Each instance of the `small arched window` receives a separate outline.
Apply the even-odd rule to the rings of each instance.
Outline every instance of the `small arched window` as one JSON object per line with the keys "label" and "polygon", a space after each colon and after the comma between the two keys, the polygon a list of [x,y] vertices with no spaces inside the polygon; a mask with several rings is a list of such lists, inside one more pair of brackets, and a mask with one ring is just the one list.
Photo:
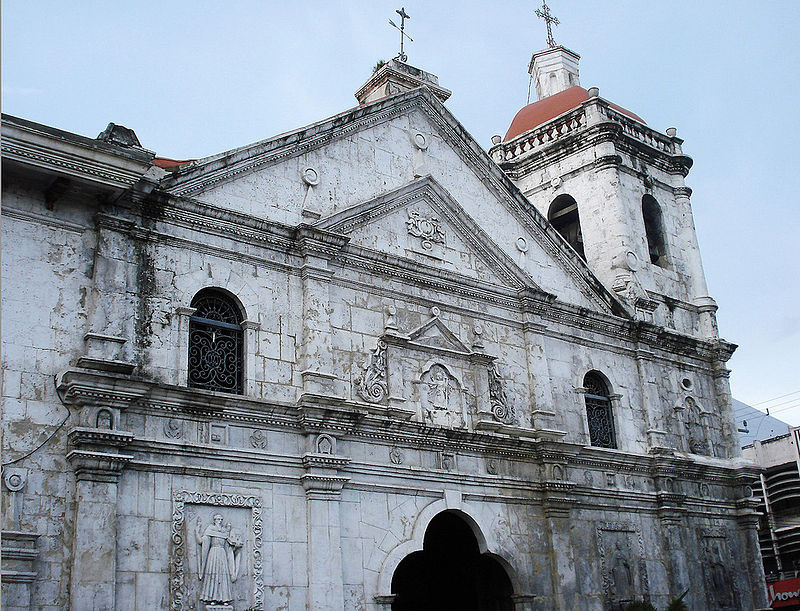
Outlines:
{"label": "small arched window", "polygon": [[651,195],[645,194],[642,199],[642,213],[645,229],[650,262],[661,267],[666,267],[666,257],[662,218],[662,214],[658,203]]}
{"label": "small arched window", "polygon": [[240,309],[232,297],[217,289],[203,289],[192,299],[191,306],[196,309],[189,322],[189,342],[188,379],[190,387],[241,394],[243,390],[243,346],[242,315]]}
{"label": "small arched window", "polygon": [[611,402],[607,385],[604,379],[598,372],[593,371],[586,374],[583,383],[588,425],[591,445],[599,447],[612,448],[617,448]]}
{"label": "small arched window", "polygon": [[553,226],[580,256],[585,259],[584,249],[577,204],[576,200],[571,196],[567,194],[562,194],[553,200],[548,211],[548,219]]}

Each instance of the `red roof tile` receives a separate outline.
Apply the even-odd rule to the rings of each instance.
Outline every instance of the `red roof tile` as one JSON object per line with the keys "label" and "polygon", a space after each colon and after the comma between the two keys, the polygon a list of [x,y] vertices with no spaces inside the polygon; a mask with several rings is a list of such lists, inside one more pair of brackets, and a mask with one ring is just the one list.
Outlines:
{"label": "red roof tile", "polygon": [[[523,107],[515,116],[503,140],[508,141],[553,119],[579,106],[590,99],[588,91],[580,86],[573,86],[563,91]],[[608,102],[612,108],[640,122],[645,123],[642,119],[633,113],[615,104]]]}

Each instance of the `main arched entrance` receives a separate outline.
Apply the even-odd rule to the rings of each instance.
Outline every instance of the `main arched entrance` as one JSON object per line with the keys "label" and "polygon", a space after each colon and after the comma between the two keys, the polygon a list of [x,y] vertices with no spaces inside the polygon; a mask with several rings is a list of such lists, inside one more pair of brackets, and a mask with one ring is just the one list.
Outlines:
{"label": "main arched entrance", "polygon": [[391,591],[395,595],[392,611],[512,611],[511,596],[513,592],[511,581],[500,563],[488,555],[480,553],[477,541],[469,525],[454,512],[445,511],[432,519],[425,533],[422,551],[411,553],[400,562],[392,578]]}

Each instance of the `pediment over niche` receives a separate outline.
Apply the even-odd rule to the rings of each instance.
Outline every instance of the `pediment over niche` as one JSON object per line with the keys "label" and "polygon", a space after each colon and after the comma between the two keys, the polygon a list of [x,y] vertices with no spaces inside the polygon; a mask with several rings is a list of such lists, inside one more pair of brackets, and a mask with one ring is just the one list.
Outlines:
{"label": "pediment over niche", "polygon": [[469,347],[435,314],[431,319],[406,334],[389,331],[379,338],[375,349],[354,380],[354,395],[368,403],[385,405],[390,416],[419,421],[427,425],[454,429],[475,430],[494,430],[514,428],[518,423],[511,387],[513,380],[505,380],[499,375],[496,363],[497,357],[483,352],[480,346]]}
{"label": "pediment over niche", "polygon": [[482,281],[516,290],[527,289],[542,291],[532,277],[517,265],[468,214],[446,189],[430,176],[424,176],[404,186],[342,211],[315,223],[317,228],[344,234],[350,238],[350,246],[363,248],[413,260],[428,266],[440,268]]}
{"label": "pediment over niche", "polygon": [[435,316],[428,321],[408,334],[408,340],[410,344],[438,348],[467,355],[473,353],[445,324],[438,316]]}

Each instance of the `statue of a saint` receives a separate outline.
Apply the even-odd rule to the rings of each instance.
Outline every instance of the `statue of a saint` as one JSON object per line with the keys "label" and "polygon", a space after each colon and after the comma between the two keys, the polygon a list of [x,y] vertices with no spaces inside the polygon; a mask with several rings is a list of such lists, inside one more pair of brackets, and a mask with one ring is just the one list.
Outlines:
{"label": "statue of a saint", "polygon": [[618,539],[615,544],[614,557],[614,562],[612,566],[611,574],[613,581],[613,598],[619,601],[626,601],[633,598],[633,587],[632,576],[626,555],[622,548],[621,542]]}
{"label": "statue of a saint", "polygon": [[223,516],[216,513],[213,517],[213,522],[203,531],[200,518],[196,521],[195,536],[200,550],[199,559],[199,577],[201,584],[200,601],[210,603],[227,603],[234,600],[233,583],[237,580],[240,564],[240,553],[243,546],[243,540],[237,531],[231,529],[230,524],[223,526]]}
{"label": "statue of a saint", "polygon": [[445,410],[448,409],[449,397],[449,377],[445,370],[440,365],[436,365],[431,368],[429,384],[429,400],[435,409]]}
{"label": "statue of a saint", "polygon": [[711,550],[712,555],[710,563],[711,579],[714,591],[713,594],[719,609],[729,609],[734,607],[734,599],[729,578],[728,573],[722,560],[722,554],[720,549],[715,545]]}

